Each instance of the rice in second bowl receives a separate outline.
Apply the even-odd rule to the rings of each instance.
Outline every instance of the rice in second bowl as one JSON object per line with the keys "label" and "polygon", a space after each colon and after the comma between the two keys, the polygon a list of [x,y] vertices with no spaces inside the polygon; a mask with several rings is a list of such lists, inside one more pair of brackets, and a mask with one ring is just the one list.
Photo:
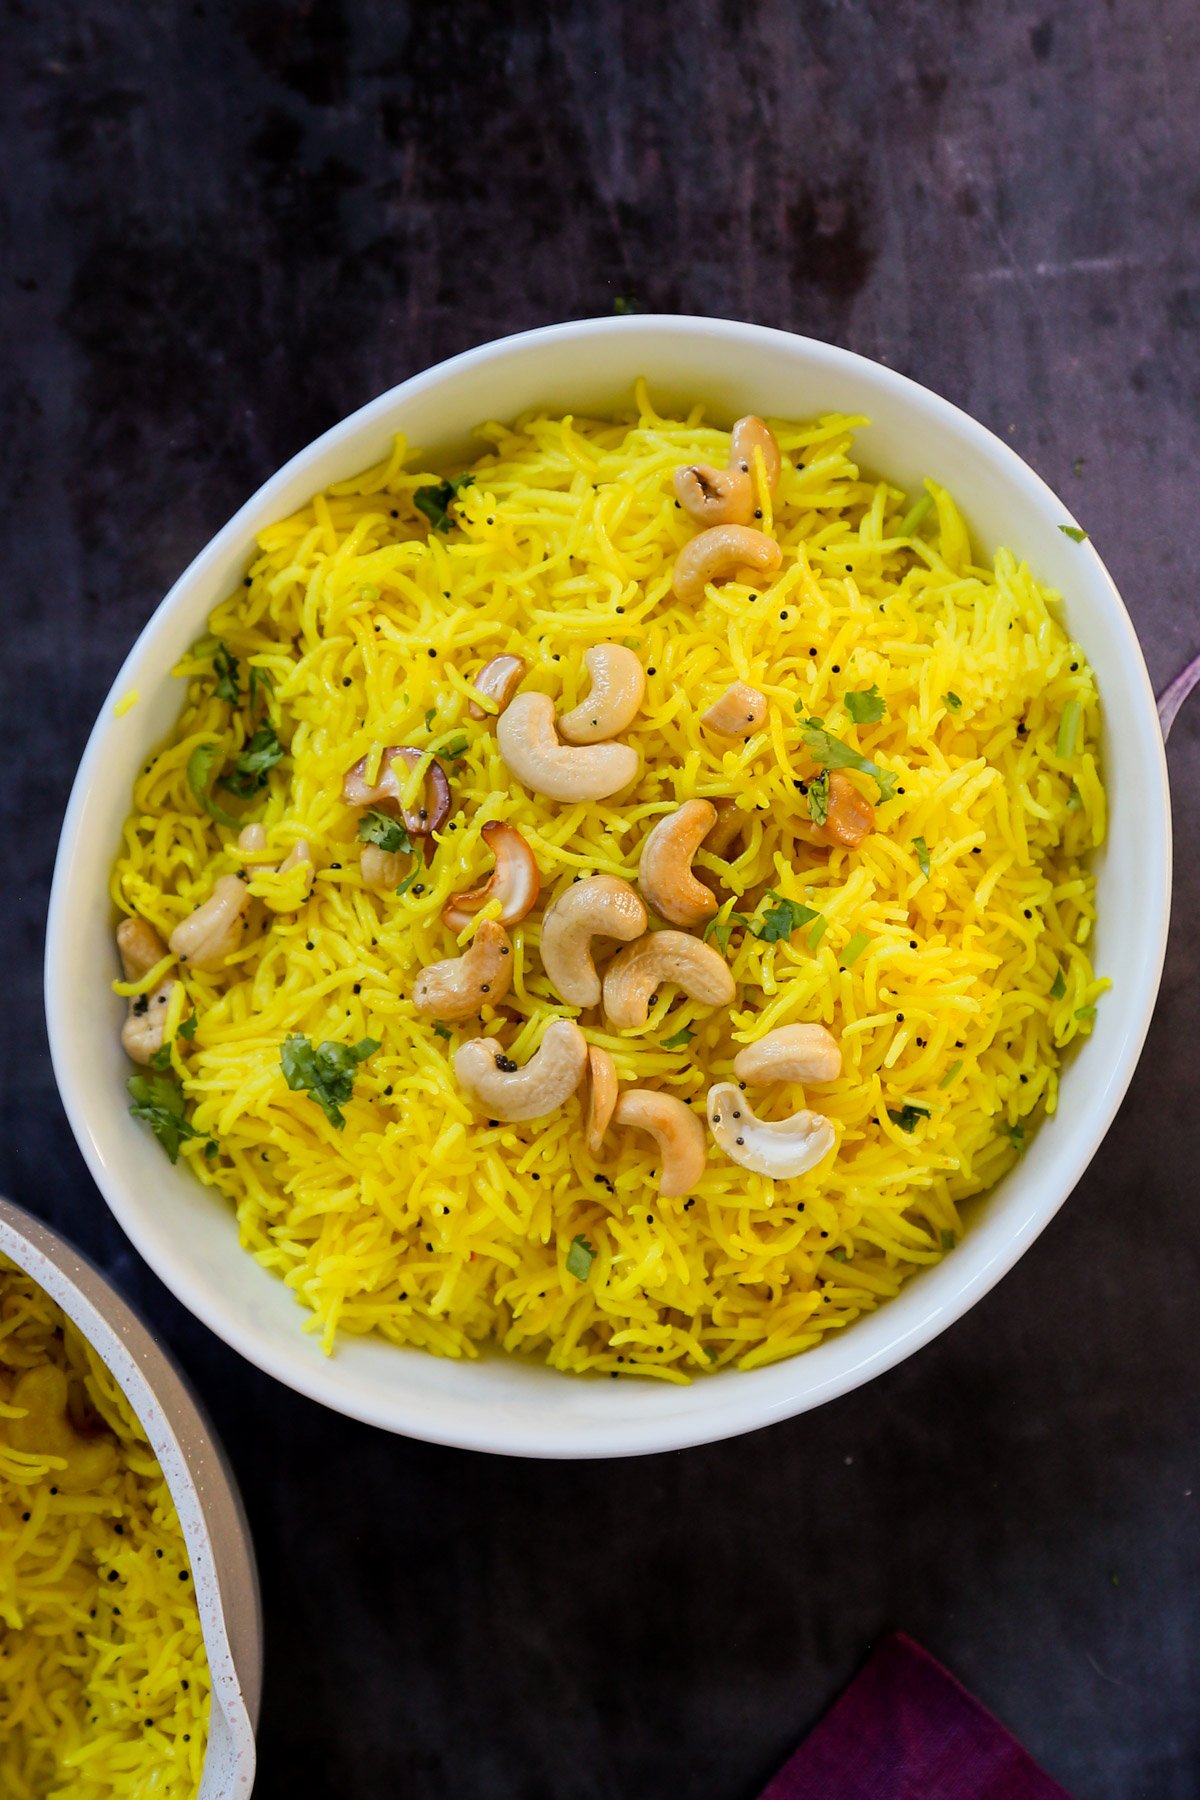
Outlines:
{"label": "rice in second bowl", "polygon": [[[448,1355],[474,1354],[489,1339],[564,1368],[682,1379],[717,1366],[752,1367],[806,1348],[895,1292],[909,1273],[953,1249],[965,1200],[994,1184],[1056,1101],[1059,1059],[1090,1022],[1100,989],[1086,950],[1094,915],[1087,857],[1104,836],[1096,688],[1084,657],[1056,620],[1055,599],[1006,551],[981,569],[950,497],[932,485],[923,502],[860,474],[852,459],[854,418],[773,425],[784,467],[757,526],[779,541],[783,564],[766,586],[726,580],[686,607],[671,592],[676,561],[694,529],[673,498],[678,464],[728,462],[730,437],[692,417],[661,419],[641,389],[634,415],[614,422],[537,417],[480,431],[489,447],[458,490],[405,468],[406,450],[263,533],[244,586],[213,612],[212,634],[183,666],[189,695],[172,741],[143,767],[113,884],[118,907],[168,937],[224,877],[245,873],[263,917],[219,970],[163,962],[134,985],[166,997],[170,1067],[138,1076],[137,1105],[171,1148],[234,1203],[244,1244],[291,1285],[329,1349],[340,1331],[371,1332]],[[547,904],[582,876],[636,881],[642,843],[658,820],[693,798],[733,801],[745,822],[729,858],[697,854],[722,904],[707,939],[723,949],[737,988],[730,1008],[708,1008],[663,987],[642,1030],[615,1032],[598,1011],[581,1015],[586,1037],[614,1058],[621,1081],[702,1105],[742,1048],[780,1025],[821,1022],[841,1045],[838,1079],[753,1102],[776,1118],[805,1103],[833,1121],[836,1146],[802,1179],[775,1183],[710,1152],[690,1193],[661,1197],[653,1142],[613,1127],[598,1160],[587,1149],[578,1097],[532,1125],[488,1122],[454,1080],[453,1054],[482,1027],[422,1018],[411,1001],[419,971],[457,950],[439,915],[451,897],[487,879],[484,825],[505,822],[532,848]],[[472,720],[473,678],[500,653],[526,660],[525,686],[569,710],[589,691],[584,652],[602,641],[632,648],[646,669],[646,699],[624,738],[640,752],[637,780],[610,800],[568,806],[531,794],[499,757],[493,719]],[[400,892],[373,893],[362,881],[360,814],[342,799],[347,769],[399,745],[438,757],[452,794],[431,861],[403,853]],[[482,1026],[520,1064],[555,1018],[571,1018],[540,966],[540,906],[512,929],[512,987]],[[854,849],[815,844],[807,786],[832,740],[880,773],[851,776],[876,809],[875,829]],[[701,715],[738,678],[767,697],[766,721],[742,746],[713,737]],[[312,871],[270,872],[304,839]],[[262,823],[262,848],[237,849],[240,825]]]}

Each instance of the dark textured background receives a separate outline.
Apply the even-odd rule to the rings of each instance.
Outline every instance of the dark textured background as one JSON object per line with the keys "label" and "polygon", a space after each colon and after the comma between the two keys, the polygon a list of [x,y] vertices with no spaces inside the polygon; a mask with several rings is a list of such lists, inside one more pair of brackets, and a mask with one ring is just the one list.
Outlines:
{"label": "dark textured background", "polygon": [[1200,446],[1200,18],[1193,0],[840,0],[479,6],[324,0],[188,5],[149,0],[11,0],[3,9],[4,249],[0,328],[5,503],[0,808],[6,953],[0,1048],[0,1184],[98,1256],[154,1321],[202,1389],[240,1472],[261,1555],[269,1633],[259,1796],[748,1800],[890,1625],[906,1627],[952,1666],[1081,1800],[1200,1795],[1200,1366],[1196,1333],[1197,813],[1200,707],[1178,725],[1170,750],[1179,844],[1175,930],[1151,1045],[1118,1122],[1076,1196],[1012,1275],[966,1319],[899,1370],[820,1412],[733,1443],[645,1461],[571,1467],[490,1460],[391,1439],[321,1411],[250,1370],[183,1313],[128,1250],[85,1174],[55,1097],[41,1019],[38,964],[57,825],[90,721],[135,633],[175,575],[253,488],[311,436],[383,388],[442,356],[513,329],[610,310],[618,294],[653,308],[739,316],[830,338],[907,371],[1006,435],[1090,526],[1139,628],[1157,687],[1200,645],[1194,529]]}

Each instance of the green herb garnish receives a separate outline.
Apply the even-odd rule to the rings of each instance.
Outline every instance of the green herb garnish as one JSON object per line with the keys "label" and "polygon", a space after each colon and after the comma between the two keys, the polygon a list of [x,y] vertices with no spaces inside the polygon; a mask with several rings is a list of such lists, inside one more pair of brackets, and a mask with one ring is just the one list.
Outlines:
{"label": "green herb garnish", "polygon": [[850,718],[857,724],[867,724],[875,722],[883,718],[886,712],[886,703],[873,683],[867,690],[847,692],[843,696],[843,703]]}
{"label": "green herb garnish", "polygon": [[1058,1000],[1065,996],[1066,986],[1062,969],[1058,968],[1054,981],[1049,991],[1050,998]]}
{"label": "green herb garnish", "polygon": [[1060,525],[1059,529],[1074,542],[1078,544],[1088,540],[1088,534],[1080,528],[1066,525]]}
{"label": "green herb garnish", "polygon": [[932,496],[927,492],[915,501],[913,505],[901,520],[897,528],[897,535],[901,537],[912,536],[916,528],[924,519],[934,504]]}
{"label": "green herb garnish", "polygon": [[690,1028],[684,1027],[670,1038],[663,1040],[662,1047],[667,1050],[683,1049],[697,1035]]}
{"label": "green herb garnish", "polygon": [[436,717],[436,708],[430,708],[425,715],[425,727],[427,731],[431,728]]}
{"label": "green herb garnish", "polygon": [[416,860],[410,871],[402,880],[395,890],[397,896],[403,896],[414,883],[421,867],[420,861]]}
{"label": "green herb garnish", "polygon": [[705,928],[702,941],[707,942],[711,934],[715,937],[723,954],[727,953],[730,937],[734,928],[739,925],[746,928],[752,924],[751,919],[737,911],[731,911],[724,919],[714,918]]}
{"label": "green herb garnish", "polygon": [[149,1066],[156,1071],[165,1071],[170,1067],[171,1059],[171,1049],[169,1043],[165,1043],[151,1056]]}
{"label": "green herb garnish", "polygon": [[[872,777],[877,785],[881,802],[891,799],[894,795],[898,778],[843,742],[827,730],[818,718],[800,718],[801,737],[819,765],[826,768],[853,768]],[[799,714],[806,703],[799,701],[796,709]]]}
{"label": "green herb garnish", "polygon": [[177,1030],[176,1036],[188,1041],[194,1039],[198,1024],[198,1013],[192,1013],[187,1019],[181,1022]]}
{"label": "green herb garnish", "polygon": [[183,1088],[176,1077],[168,1073],[156,1072],[150,1075],[136,1075],[129,1078],[127,1084],[133,1103],[129,1109],[132,1116],[149,1123],[173,1165],[177,1160],[182,1140],[201,1136],[185,1117]]}
{"label": "green herb garnish", "polygon": [[828,816],[829,794],[829,770],[823,770],[820,774],[808,782],[806,795],[811,819],[818,826],[824,826]]}
{"label": "green herb garnish", "polygon": [[954,1060],[938,1083],[939,1089],[944,1089],[948,1087],[962,1068],[963,1064],[961,1060]]}
{"label": "green herb garnish", "polygon": [[436,484],[418,488],[413,495],[414,505],[429,521],[433,529],[445,534],[455,522],[450,515],[449,508],[461,491],[474,484],[475,478],[472,473],[463,473]]}
{"label": "green herb garnish", "polygon": [[842,967],[849,969],[868,946],[871,940],[866,933],[856,932],[848,941],[840,957]]}
{"label": "green herb garnish", "polygon": [[800,926],[811,922],[819,916],[814,909],[769,890],[766,898],[774,900],[776,905],[768,909],[762,920],[754,927],[754,934],[759,940],[769,943],[788,940]]}
{"label": "green herb garnish", "polygon": [[1001,1127],[1002,1132],[1007,1136],[1014,1147],[1019,1147],[1024,1144],[1025,1136],[1024,1124],[1018,1122],[1014,1124],[1003,1123]]}
{"label": "green herb garnish", "polygon": [[583,1235],[577,1235],[573,1240],[567,1255],[565,1263],[567,1271],[582,1282],[589,1278],[591,1267],[597,1253],[592,1244]]}
{"label": "green herb garnish", "polygon": [[235,830],[239,829],[241,823],[215,801],[210,791],[213,769],[224,760],[224,753],[221,746],[214,742],[203,742],[195,746],[189,757],[187,767],[187,778],[193,794],[205,812],[217,822]]}
{"label": "green herb garnish", "polygon": [[928,881],[930,874],[930,854],[926,843],[922,835],[912,839],[911,847],[916,855],[918,863],[924,877]]}
{"label": "green herb garnish", "polygon": [[947,1252],[953,1249],[957,1243],[957,1239],[956,1235],[953,1231],[943,1228],[940,1232],[940,1241],[943,1252]]}
{"label": "green herb garnish", "polygon": [[810,950],[816,951],[828,928],[829,920],[823,915],[818,914],[815,919],[807,935],[807,942]]}
{"label": "green herb garnish", "polygon": [[464,733],[452,738],[438,749],[438,755],[451,760],[456,760],[462,757],[468,747],[469,739]]}
{"label": "green herb garnish", "polygon": [[889,1118],[902,1130],[912,1134],[919,1119],[931,1117],[930,1109],[907,1101],[901,1108],[895,1109],[889,1107],[887,1110]]}
{"label": "green herb garnish", "polygon": [[239,660],[233,657],[224,642],[218,642],[213,658],[213,668],[217,678],[215,689],[216,696],[236,707],[240,701],[239,674]]}
{"label": "green herb garnish", "polygon": [[1057,755],[1065,760],[1074,755],[1081,714],[1080,701],[1072,699],[1064,705],[1057,738]]}
{"label": "green herb garnish", "polygon": [[452,1036],[451,1030],[439,1022],[435,1022],[433,1029],[436,1036],[444,1040],[449,1041]]}
{"label": "green herb garnish", "polygon": [[943,697],[945,703],[949,709],[955,712],[960,710],[962,706],[962,699],[955,693],[949,690]]}
{"label": "green herb garnish", "polygon": [[378,1040],[366,1037],[353,1047],[326,1040],[317,1048],[303,1034],[290,1034],[285,1041],[280,1054],[281,1065],[289,1090],[307,1091],[332,1125],[341,1130],[346,1122],[340,1108],[352,1097],[356,1067],[380,1048]]}
{"label": "green herb garnish", "polygon": [[1067,810],[1072,811],[1078,810],[1082,804],[1082,797],[1074,780],[1072,780],[1066,804]]}
{"label": "green herb garnish", "polygon": [[266,722],[256,730],[234,763],[233,774],[223,778],[220,784],[239,797],[248,798],[267,784],[268,772],[281,761],[284,751],[273,726]]}
{"label": "green herb garnish", "polygon": [[831,1258],[834,1260],[844,1264],[848,1260],[846,1250],[839,1246],[830,1252]]}
{"label": "green herb garnish", "polygon": [[1090,1023],[1095,1020],[1097,1010],[1095,1004],[1086,1004],[1075,1010],[1074,1017],[1084,1022]]}
{"label": "green herb garnish", "polygon": [[367,811],[359,822],[358,837],[362,842],[373,844],[386,854],[395,854],[401,852],[412,852],[413,846],[408,833],[401,821],[372,807]]}
{"label": "green herb garnish", "polygon": [[274,680],[269,670],[252,664],[249,671],[249,708],[251,719],[254,719],[258,712],[260,697],[262,701],[264,714],[269,713],[271,700],[274,693]]}

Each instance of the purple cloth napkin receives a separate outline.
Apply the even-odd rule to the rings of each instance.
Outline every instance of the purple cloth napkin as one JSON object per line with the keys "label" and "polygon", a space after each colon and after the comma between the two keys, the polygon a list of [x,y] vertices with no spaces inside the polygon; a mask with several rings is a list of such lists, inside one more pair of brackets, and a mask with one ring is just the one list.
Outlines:
{"label": "purple cloth napkin", "polygon": [[900,1633],[882,1642],[858,1676],[761,1795],[761,1800],[1071,1800],[1064,1789],[1041,1771],[1006,1729],[919,1645]]}

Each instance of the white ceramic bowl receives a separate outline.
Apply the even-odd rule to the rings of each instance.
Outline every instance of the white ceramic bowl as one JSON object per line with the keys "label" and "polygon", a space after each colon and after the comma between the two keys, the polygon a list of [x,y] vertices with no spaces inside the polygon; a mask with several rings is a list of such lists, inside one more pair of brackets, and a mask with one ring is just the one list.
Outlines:
{"label": "white ceramic bowl", "polygon": [[[119,674],[84,755],[63,828],[47,930],[47,1005],[55,1069],[69,1118],[99,1186],[133,1242],[176,1295],[226,1341],[267,1372],[341,1412],[421,1438],[502,1453],[574,1458],[654,1452],[726,1437],[801,1412],[865,1381],[919,1348],[976,1302],[1026,1249],[1072,1190],[1103,1137],[1130,1080],[1156,997],[1167,930],[1170,880],[1170,823],[1165,761],[1151,689],[1131,622],[1095,550],[1062,534],[1070,512],[1008,446],[942,399],[888,369],[831,346],[755,326],[705,319],[652,316],[585,321],[516,336],[466,353],[393,389],[326,433],[265,484],[194,561],[155,612]],[[927,473],[950,486],[984,551],[1008,544],[1064,595],[1066,619],[1094,665],[1106,711],[1105,762],[1111,809],[1110,843],[1098,862],[1100,923],[1094,953],[1115,986],[1063,1078],[1060,1107],[1007,1178],[977,1208],[965,1240],[944,1262],[912,1279],[898,1298],[803,1356],[750,1373],[725,1372],[685,1387],[572,1378],[495,1354],[472,1365],[352,1338],[326,1359],[306,1334],[291,1294],[241,1250],[228,1205],[165,1162],[157,1142],[127,1115],[119,1004],[108,991],[112,921],[104,899],[137,765],[171,728],[183,696],[170,668],[205,627],[208,610],[241,579],[258,529],[383,456],[396,430],[429,456],[465,456],[478,421],[511,418],[531,407],[601,412],[627,402],[635,379],[644,373],[660,403],[703,401],[722,422],[748,410],[795,418],[838,409],[871,417],[857,442],[864,464],[912,490]],[[134,688],[141,703],[118,719],[112,702]]]}
{"label": "white ceramic bowl", "polygon": [[177,1368],[109,1282],[64,1239],[0,1197],[0,1251],[28,1272],[65,1312],[113,1373],[143,1426],[166,1478],[187,1547],[212,1683],[208,1744],[197,1800],[247,1800],[255,1779],[255,1738],[262,1679],[262,1625],[256,1566],[250,1535],[235,1482],[220,1445]]}

